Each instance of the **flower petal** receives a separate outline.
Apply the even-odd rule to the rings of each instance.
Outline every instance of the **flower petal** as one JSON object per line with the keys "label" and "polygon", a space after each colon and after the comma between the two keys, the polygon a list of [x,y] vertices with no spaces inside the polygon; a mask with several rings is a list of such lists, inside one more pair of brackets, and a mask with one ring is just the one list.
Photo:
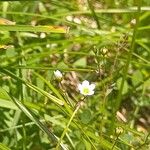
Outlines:
{"label": "flower petal", "polygon": [[57,79],[61,80],[63,76],[61,72],[59,70],[55,70],[57,71],[54,71],[54,74]]}
{"label": "flower petal", "polygon": [[82,85],[80,84],[78,84],[78,88],[81,92],[82,88]]}
{"label": "flower petal", "polygon": [[83,87],[84,86],[89,86],[89,81],[85,80],[82,82]]}
{"label": "flower petal", "polygon": [[90,87],[91,90],[94,90],[96,85],[95,84],[91,84]]}

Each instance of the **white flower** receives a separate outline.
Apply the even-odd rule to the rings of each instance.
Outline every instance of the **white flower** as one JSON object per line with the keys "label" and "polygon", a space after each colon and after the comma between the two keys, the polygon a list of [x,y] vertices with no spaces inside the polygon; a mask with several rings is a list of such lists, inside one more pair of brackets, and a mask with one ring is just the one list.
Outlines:
{"label": "white flower", "polygon": [[43,31],[40,35],[41,40],[42,39],[46,37],[46,35]]}
{"label": "white flower", "polygon": [[89,95],[93,95],[94,94],[95,84],[89,84],[89,81],[86,80],[82,82],[83,83],[78,85],[78,90],[79,88],[80,93],[86,96]]}
{"label": "white flower", "polygon": [[61,72],[58,70],[54,71],[54,73],[55,77],[59,80],[61,80],[63,76]]}
{"label": "white flower", "polygon": [[133,25],[136,25],[137,21],[136,19],[132,19],[130,23]]}

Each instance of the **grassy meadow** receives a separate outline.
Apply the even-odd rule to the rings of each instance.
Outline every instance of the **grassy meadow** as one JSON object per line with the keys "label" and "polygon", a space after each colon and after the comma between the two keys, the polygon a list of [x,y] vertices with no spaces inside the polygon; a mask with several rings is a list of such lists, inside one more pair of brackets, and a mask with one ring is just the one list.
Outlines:
{"label": "grassy meadow", "polygon": [[146,150],[150,149],[150,0],[56,0],[23,0],[13,1],[0,0],[0,5],[0,150]]}

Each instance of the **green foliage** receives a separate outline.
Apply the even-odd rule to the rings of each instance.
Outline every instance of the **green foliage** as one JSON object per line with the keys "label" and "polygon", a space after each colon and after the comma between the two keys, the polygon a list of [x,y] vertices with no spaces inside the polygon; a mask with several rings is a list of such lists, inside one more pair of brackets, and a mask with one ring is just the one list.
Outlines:
{"label": "green foliage", "polygon": [[[113,150],[126,150],[130,149],[143,150],[150,148],[149,126],[150,102],[150,76],[149,72],[150,62],[150,48],[149,37],[150,31],[149,20],[150,12],[149,1],[133,0],[111,1],[113,0],[97,1],[64,0],[38,1],[34,0],[32,1],[0,1],[0,8],[0,78],[0,149],[5,150],[13,149],[24,150],[37,150],[60,149],[66,150],[70,149],[83,150],[104,150],[108,149]],[[90,96],[84,96],[79,93],[78,84],[87,79],[91,84],[95,84],[94,94]],[[59,69],[62,73],[63,78],[58,81],[53,72]]]}
{"label": "green foliage", "polygon": [[8,147],[1,143],[0,144],[0,149],[3,150],[10,150]]}

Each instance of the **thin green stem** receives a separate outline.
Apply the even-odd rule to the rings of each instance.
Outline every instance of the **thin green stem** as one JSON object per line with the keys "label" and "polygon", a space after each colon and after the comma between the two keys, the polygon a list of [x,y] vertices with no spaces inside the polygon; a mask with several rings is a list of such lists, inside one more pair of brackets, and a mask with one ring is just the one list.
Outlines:
{"label": "thin green stem", "polygon": [[117,136],[115,140],[111,149],[112,150],[114,149],[118,139],[121,134],[121,131],[118,135],[117,133]]}
{"label": "thin green stem", "polygon": [[140,1],[142,0],[138,0],[138,10],[136,18],[136,24],[134,29],[132,38],[131,47],[130,52],[129,50],[127,61],[125,67],[123,71],[123,75],[122,79],[121,84],[118,95],[116,100],[116,104],[115,111],[117,111],[121,103],[122,99],[122,94],[124,86],[125,81],[127,77],[129,65],[130,65],[134,49],[135,49],[135,42],[138,29],[139,23],[140,14],[141,10],[141,5]]}
{"label": "thin green stem", "polygon": [[[130,127],[131,129],[134,128],[135,122],[138,116],[139,111],[140,111],[141,106],[139,105],[137,105],[135,110],[133,114],[133,118],[134,117],[132,121],[131,122]],[[140,104],[142,100],[143,102],[144,100],[144,96],[146,88],[144,84],[143,85],[143,89],[141,97],[141,99]]]}
{"label": "thin green stem", "polygon": [[127,76],[130,63],[131,63],[133,53],[135,48],[135,44],[137,32],[138,31],[139,21],[141,9],[141,5],[140,1],[142,0],[138,0],[138,10],[136,16],[136,23],[133,33],[131,45],[130,52],[129,50],[127,59],[126,64],[123,70],[123,75],[120,87],[116,100],[113,110],[112,120],[111,121],[112,123],[111,128],[112,132],[114,132],[115,122],[116,116],[116,112],[119,108],[122,101],[122,98],[123,94],[122,96],[125,81],[126,81]]}
{"label": "thin green stem", "polygon": [[59,147],[65,135],[66,134],[69,127],[74,117],[78,111],[81,106],[82,106],[83,100],[81,101],[79,101],[76,107],[76,108],[73,113],[68,123],[61,136],[57,144],[56,149],[57,150],[59,150]]}
{"label": "thin green stem", "polygon": [[99,20],[95,12],[94,7],[92,4],[93,3],[89,0],[87,0],[88,4],[89,7],[94,19],[95,19],[97,26],[98,29],[100,29],[100,25]]}
{"label": "thin green stem", "polygon": [[[22,145],[23,144],[22,146],[23,150],[26,150],[26,138],[27,140],[26,136],[25,121],[25,117],[23,113],[22,114],[22,119],[21,117],[22,125],[23,139]],[[18,88],[19,86],[18,91],[19,89],[18,94],[18,99],[23,103],[24,103],[23,84],[19,79],[18,82]],[[18,69],[19,75],[19,76],[22,80],[23,78],[23,73],[21,68]],[[16,32],[17,37],[18,41],[18,43],[21,43],[21,38],[18,32]],[[23,59],[25,58],[21,58],[18,60],[18,64],[20,65],[23,65]],[[18,55],[21,55],[22,51],[20,51],[19,50]]]}
{"label": "thin green stem", "polygon": [[[26,136],[25,123],[25,117],[23,113],[21,114],[23,115],[21,119],[22,120],[22,124],[23,138],[23,144],[22,147],[23,145],[23,150],[26,150]],[[18,81],[20,88],[18,93],[20,94],[18,95],[21,102],[24,103],[23,96],[23,86],[22,82],[19,81],[19,83]],[[22,71],[23,70],[19,69],[19,77],[22,78]],[[22,63],[22,60],[20,60],[20,63]]]}

